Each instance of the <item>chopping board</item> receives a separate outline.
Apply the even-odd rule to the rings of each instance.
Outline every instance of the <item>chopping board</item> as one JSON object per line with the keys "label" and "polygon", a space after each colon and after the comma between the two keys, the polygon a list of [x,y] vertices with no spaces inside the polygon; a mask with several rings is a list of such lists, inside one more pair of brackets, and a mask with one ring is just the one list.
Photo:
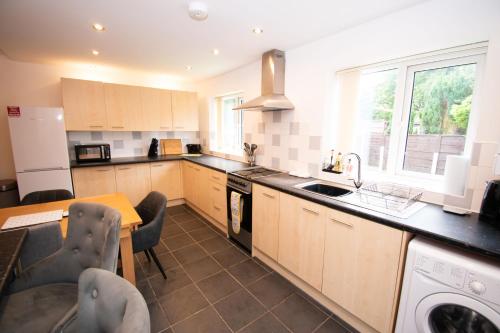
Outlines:
{"label": "chopping board", "polygon": [[181,139],[162,139],[161,138],[160,143],[161,154],[166,155],[175,155],[182,154],[182,143]]}

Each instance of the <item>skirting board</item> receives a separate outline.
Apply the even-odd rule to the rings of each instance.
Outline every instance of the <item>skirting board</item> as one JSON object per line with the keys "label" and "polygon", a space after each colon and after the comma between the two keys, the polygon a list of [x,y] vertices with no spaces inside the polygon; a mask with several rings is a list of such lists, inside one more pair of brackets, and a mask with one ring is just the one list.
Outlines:
{"label": "skirting board", "polygon": [[181,205],[186,203],[184,199],[176,199],[172,200],[168,200],[167,203],[167,207],[171,207]]}
{"label": "skirting board", "polygon": [[221,231],[227,236],[227,226],[220,223],[205,213],[200,209],[193,204],[186,200],[184,200],[187,206],[194,210],[197,213],[207,220],[215,227]]}

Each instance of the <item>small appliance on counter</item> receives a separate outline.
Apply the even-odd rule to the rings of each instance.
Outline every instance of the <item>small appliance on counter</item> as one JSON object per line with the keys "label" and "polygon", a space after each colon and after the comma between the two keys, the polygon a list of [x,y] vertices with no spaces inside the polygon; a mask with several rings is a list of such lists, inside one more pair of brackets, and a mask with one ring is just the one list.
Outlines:
{"label": "small appliance on counter", "polygon": [[188,154],[202,154],[202,148],[200,144],[186,144]]}
{"label": "small appliance on counter", "polygon": [[488,182],[483,198],[480,210],[479,220],[494,224],[500,228],[500,180],[493,180]]}
{"label": "small appliance on counter", "polygon": [[148,153],[148,157],[153,158],[158,157],[158,146],[159,144],[157,139],[155,138],[153,138],[150,145]]}
{"label": "small appliance on counter", "polygon": [[76,159],[78,163],[90,162],[109,161],[111,158],[111,152],[109,144],[85,144],[83,145],[75,145],[74,147],[75,149]]}

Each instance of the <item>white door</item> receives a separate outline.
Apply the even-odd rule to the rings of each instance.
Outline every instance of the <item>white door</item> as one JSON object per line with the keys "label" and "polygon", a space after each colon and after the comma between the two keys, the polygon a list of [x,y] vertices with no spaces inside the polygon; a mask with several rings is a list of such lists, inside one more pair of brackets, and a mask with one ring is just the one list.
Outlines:
{"label": "white door", "polygon": [[36,191],[59,189],[65,189],[73,193],[72,183],[70,169],[64,170],[57,170],[33,172],[18,173],[16,174],[20,198],[21,199],[27,194]]}
{"label": "white door", "polygon": [[444,292],[430,295],[423,299],[418,305],[415,312],[415,323],[419,333],[434,333],[457,332],[495,333],[500,331],[500,314],[487,305],[467,296],[453,293]]}
{"label": "white door", "polygon": [[63,112],[63,108],[52,108],[22,107],[18,116],[8,116],[12,148],[15,162],[16,172],[27,172],[51,169],[69,169],[69,159]]}

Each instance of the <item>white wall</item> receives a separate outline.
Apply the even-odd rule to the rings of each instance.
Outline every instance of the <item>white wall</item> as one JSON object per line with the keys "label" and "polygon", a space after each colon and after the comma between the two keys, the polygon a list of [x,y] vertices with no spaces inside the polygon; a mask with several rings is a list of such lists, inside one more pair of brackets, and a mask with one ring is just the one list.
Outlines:
{"label": "white wall", "polygon": [[[343,69],[481,41],[489,41],[489,49],[480,98],[478,136],[476,140],[498,142],[500,138],[498,127],[500,120],[500,99],[496,97],[500,83],[500,0],[434,0],[395,13],[300,47],[286,51],[286,94],[295,105],[295,111],[281,112],[281,118],[275,113],[245,112],[244,132],[256,143],[264,146],[264,153],[258,157],[257,162],[270,167],[278,167],[285,170],[298,169],[308,170],[313,174],[326,179],[330,176],[318,172],[326,152],[333,148],[346,152],[350,147],[337,146],[341,141],[337,134],[346,132],[335,111],[333,96],[336,72]],[[243,90],[246,99],[256,97],[260,89],[260,61],[211,79],[199,83],[201,133],[202,143],[208,144],[208,114],[210,97],[230,91]],[[266,131],[262,135],[257,132],[259,123],[265,123]],[[321,149],[316,149],[314,136],[321,136]],[[290,134],[290,126],[299,126],[299,135]],[[273,146],[273,137],[280,136],[280,145]],[[297,161],[290,160],[290,156],[294,157],[298,153]]]}
{"label": "white wall", "polygon": [[95,80],[114,83],[118,83],[184,90],[191,90],[195,88],[188,82],[178,81],[160,74],[139,72],[115,68],[77,64],[55,65],[26,63],[12,61],[0,54],[0,179],[9,178],[15,178],[15,171],[13,163],[6,113],[6,105],[33,106],[62,106],[62,102],[60,82],[61,77]]}

